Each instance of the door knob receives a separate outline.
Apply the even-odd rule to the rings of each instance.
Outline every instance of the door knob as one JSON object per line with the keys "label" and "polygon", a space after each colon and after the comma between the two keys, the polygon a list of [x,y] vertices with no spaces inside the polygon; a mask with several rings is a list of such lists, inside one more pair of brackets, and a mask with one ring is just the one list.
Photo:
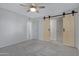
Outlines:
{"label": "door knob", "polygon": [[50,31],[50,29],[47,30]]}
{"label": "door knob", "polygon": [[65,28],[63,28],[63,32],[65,32]]}

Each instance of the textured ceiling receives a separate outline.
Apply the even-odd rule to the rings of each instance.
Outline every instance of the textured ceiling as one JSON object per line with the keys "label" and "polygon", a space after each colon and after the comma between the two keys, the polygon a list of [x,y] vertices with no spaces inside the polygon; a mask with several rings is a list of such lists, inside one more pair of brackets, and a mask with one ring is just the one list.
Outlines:
{"label": "textured ceiling", "polygon": [[[38,5],[42,5],[46,7],[44,9],[40,9],[39,12],[40,13],[27,12],[26,9],[19,5],[19,3],[0,3],[0,8],[8,9],[9,10],[15,12],[19,14],[25,15],[29,17],[35,18],[36,17],[41,17],[51,15],[55,15],[60,14],[65,11],[72,10],[75,8],[79,7],[79,4],[75,3],[41,3],[39,4],[38,2]],[[28,5],[28,4],[27,3],[27,5]]]}

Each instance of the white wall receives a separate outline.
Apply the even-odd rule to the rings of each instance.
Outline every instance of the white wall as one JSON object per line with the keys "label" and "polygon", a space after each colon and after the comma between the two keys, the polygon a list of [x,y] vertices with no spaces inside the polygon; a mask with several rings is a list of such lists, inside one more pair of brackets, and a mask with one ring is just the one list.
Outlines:
{"label": "white wall", "polygon": [[26,21],[27,23],[26,19],[27,20],[26,16],[23,16],[13,12],[3,9],[0,8],[0,48],[3,47],[14,44],[27,40],[26,37],[26,33],[27,35],[26,30]]}

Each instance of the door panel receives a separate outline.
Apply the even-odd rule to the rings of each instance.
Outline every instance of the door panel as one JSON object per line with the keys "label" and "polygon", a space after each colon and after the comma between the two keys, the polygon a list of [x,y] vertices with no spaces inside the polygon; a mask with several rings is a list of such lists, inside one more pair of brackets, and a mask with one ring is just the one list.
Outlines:
{"label": "door panel", "polygon": [[32,39],[32,22],[31,21],[27,21],[27,39]]}
{"label": "door panel", "polygon": [[63,41],[64,45],[65,45],[69,46],[74,47],[74,16],[70,15],[66,15],[63,19]]}
{"label": "door panel", "polygon": [[45,19],[43,22],[43,39],[47,41],[50,40],[50,20],[49,19]]}

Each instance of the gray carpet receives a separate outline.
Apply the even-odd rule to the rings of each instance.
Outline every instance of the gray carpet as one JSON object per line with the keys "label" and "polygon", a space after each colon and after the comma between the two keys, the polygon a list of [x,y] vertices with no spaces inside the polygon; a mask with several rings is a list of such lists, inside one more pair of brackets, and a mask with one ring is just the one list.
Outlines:
{"label": "gray carpet", "polygon": [[29,41],[21,42],[21,43],[9,46],[8,47],[0,48],[0,56],[75,56],[79,55],[79,51],[75,48],[70,47],[66,46],[65,46],[54,41],[46,41],[32,40],[27,40]]}

